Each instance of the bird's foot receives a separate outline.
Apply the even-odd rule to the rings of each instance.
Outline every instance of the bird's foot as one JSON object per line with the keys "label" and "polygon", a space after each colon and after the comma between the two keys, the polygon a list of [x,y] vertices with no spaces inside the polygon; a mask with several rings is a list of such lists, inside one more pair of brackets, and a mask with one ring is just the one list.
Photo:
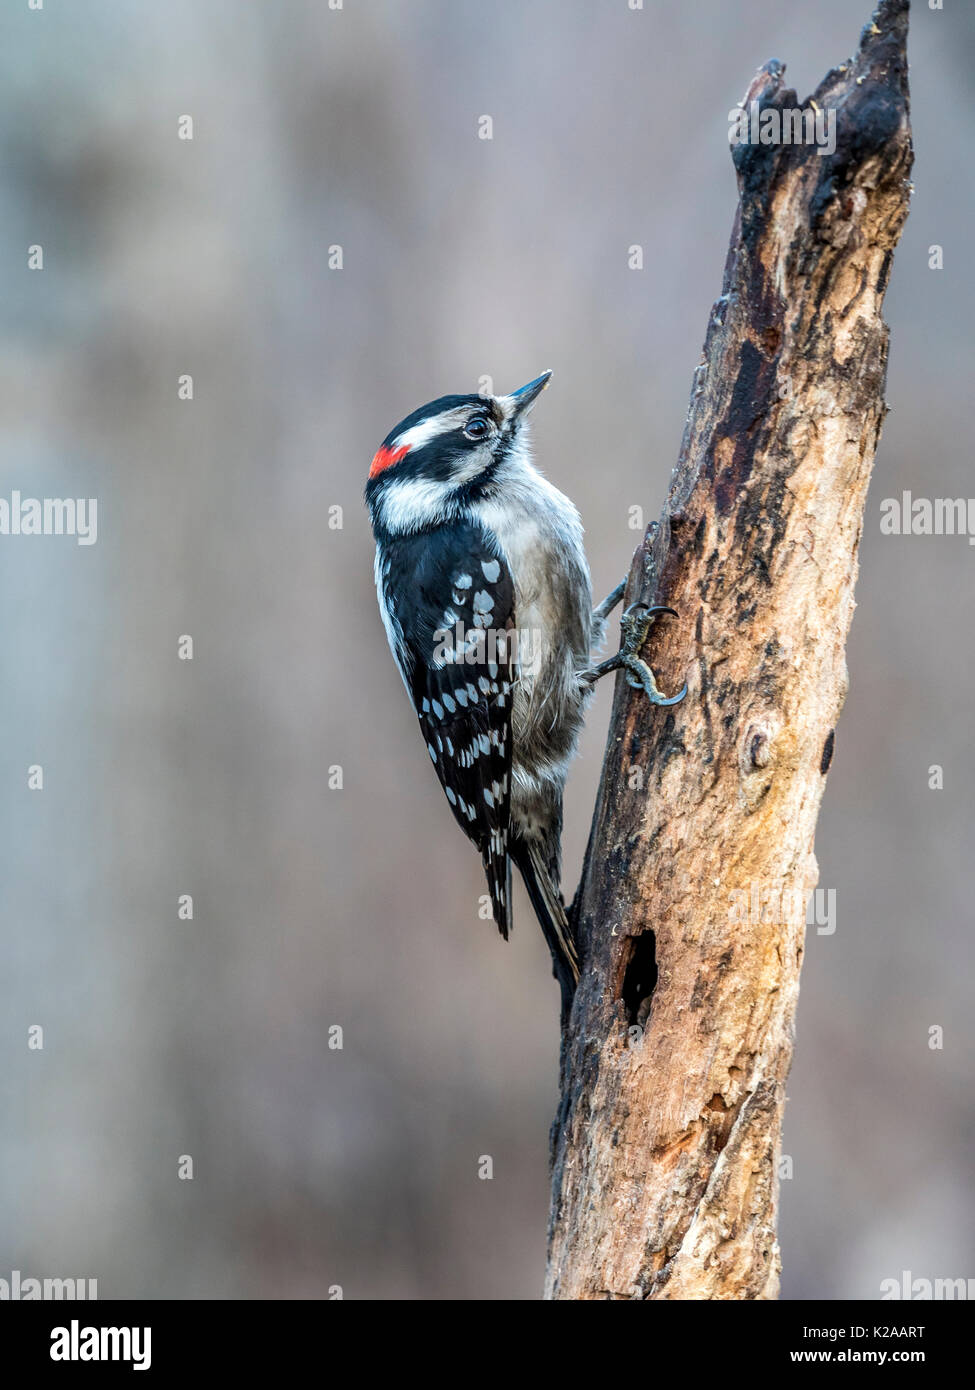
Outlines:
{"label": "bird's foot", "polygon": [[679,703],[687,693],[686,683],[678,694],[672,697],[665,697],[657,686],[653,671],[640,655],[652,625],[660,614],[678,615],[674,609],[664,606],[650,606],[637,602],[626,609],[621,619],[622,642],[620,650],[615,656],[580,674],[580,678],[592,684],[603,676],[622,667],[625,671],[628,684],[645,692],[651,703],[662,706],[670,706]]}
{"label": "bird's foot", "polygon": [[593,610],[592,619],[594,628],[605,621],[623,599],[627,582],[626,576],[618,586],[598,605]]}

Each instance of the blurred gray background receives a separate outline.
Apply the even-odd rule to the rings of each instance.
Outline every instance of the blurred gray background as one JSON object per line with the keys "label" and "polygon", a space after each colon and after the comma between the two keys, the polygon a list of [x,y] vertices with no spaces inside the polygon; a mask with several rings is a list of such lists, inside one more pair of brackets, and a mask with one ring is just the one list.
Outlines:
{"label": "blurred gray background", "polygon": [[[868,3],[699,0],[629,10],[626,0],[349,0],[336,12],[323,0],[44,0],[6,0],[0,19],[0,245],[3,268],[0,494],[98,497],[98,542],[0,537],[2,644],[0,1078],[0,1273],[98,1277],[101,1297],[324,1297],[534,1299],[541,1291],[547,1209],[547,1134],[556,1098],[558,993],[524,897],[508,947],[477,914],[481,869],[442,802],[374,607],[371,537],[360,497],[371,455],[392,424],[425,400],[492,380],[507,391],[551,366],[555,380],[534,415],[539,463],[581,508],[598,593],[618,581],[637,541],[627,509],[657,516],[675,458],[709,307],[717,292],[736,198],[727,117],[760,62],[779,56],[801,98],[855,47]],[[878,504],[906,488],[926,497],[974,494],[970,437],[975,13],[915,5],[911,43],[917,191],[886,301],[892,333],[888,419],[871,489],[849,663],[852,682],[817,837],[821,886],[836,889],[837,931],[808,939],[784,1147],[795,1169],[781,1189],[784,1297],[876,1298],[883,1278],[972,1276],[972,648],[975,553],[962,537],[882,537]],[[565,848],[570,892],[585,843],[610,706],[605,683],[570,785]],[[28,765],[44,766],[44,791],[27,790]],[[194,661],[177,660],[179,635],[194,636]],[[945,270],[928,270],[930,244],[944,245]],[[180,374],[193,374],[193,402],[176,398]],[[26,269],[32,244],[44,246],[44,272]],[[32,1024],[44,1025],[44,1051],[26,1048]],[[929,765],[944,766],[944,791],[928,789]],[[193,921],[176,916],[181,893],[194,895]],[[644,271],[626,266],[632,244],[644,245]],[[482,114],[493,116],[494,140],[476,138]],[[182,1154],[194,1158],[193,1182],[176,1176]]]}

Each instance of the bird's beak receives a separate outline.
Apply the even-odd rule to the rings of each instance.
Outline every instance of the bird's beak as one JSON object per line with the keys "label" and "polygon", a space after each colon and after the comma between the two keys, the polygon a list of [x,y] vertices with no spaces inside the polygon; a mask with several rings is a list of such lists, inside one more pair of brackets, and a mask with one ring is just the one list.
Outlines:
{"label": "bird's beak", "polygon": [[535,379],[512,393],[506,400],[508,418],[514,419],[528,412],[537,398],[546,387],[552,375],[552,370],[547,370]]}

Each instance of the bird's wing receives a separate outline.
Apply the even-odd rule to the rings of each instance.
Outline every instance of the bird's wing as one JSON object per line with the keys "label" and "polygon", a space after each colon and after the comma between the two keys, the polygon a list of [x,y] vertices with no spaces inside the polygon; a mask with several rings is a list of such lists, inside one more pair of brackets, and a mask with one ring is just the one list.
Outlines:
{"label": "bird's wing", "polygon": [[413,546],[409,590],[419,601],[401,616],[404,645],[408,654],[410,687],[428,751],[457,821],[481,852],[496,922],[506,938],[511,924],[508,844],[512,750],[511,712],[517,668],[513,580],[495,539],[479,526],[462,523],[439,530],[436,543]]}

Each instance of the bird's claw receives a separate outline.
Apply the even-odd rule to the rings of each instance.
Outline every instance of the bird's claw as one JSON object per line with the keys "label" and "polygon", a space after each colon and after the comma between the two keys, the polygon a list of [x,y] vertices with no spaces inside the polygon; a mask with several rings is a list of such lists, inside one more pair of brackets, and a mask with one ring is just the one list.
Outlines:
{"label": "bird's claw", "polygon": [[625,671],[628,684],[633,688],[642,689],[651,703],[661,706],[671,706],[681,702],[687,693],[686,683],[678,694],[672,697],[665,697],[657,686],[653,671],[640,655],[653,622],[661,613],[678,617],[676,610],[667,606],[651,606],[637,601],[624,611],[621,620],[622,643],[617,654],[589,670],[580,673],[580,678],[592,684],[605,675],[622,667]]}
{"label": "bird's claw", "polygon": [[651,606],[637,601],[624,611],[621,620],[622,641],[620,651],[610,662],[625,669],[627,682],[633,688],[642,689],[651,703],[660,706],[671,706],[681,702],[687,693],[686,683],[678,694],[667,698],[658,688],[652,669],[640,656],[652,625],[659,615],[665,614],[677,617],[677,611],[668,606]]}
{"label": "bird's claw", "polygon": [[622,664],[626,670],[626,680],[631,687],[644,690],[650,702],[658,706],[671,706],[680,703],[686,695],[688,688],[686,682],[679,693],[672,697],[665,697],[657,687],[652,669],[642,659],[627,655],[622,656]]}

